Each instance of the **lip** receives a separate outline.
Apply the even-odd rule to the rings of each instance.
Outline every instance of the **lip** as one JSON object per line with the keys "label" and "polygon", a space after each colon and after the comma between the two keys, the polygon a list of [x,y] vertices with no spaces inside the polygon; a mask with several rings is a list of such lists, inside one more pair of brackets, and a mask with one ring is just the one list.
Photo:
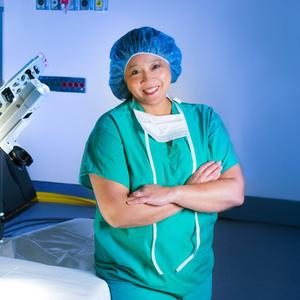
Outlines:
{"label": "lip", "polygon": [[152,95],[158,91],[159,87],[160,86],[154,86],[152,87],[148,87],[150,88],[143,89],[143,93],[145,93],[147,95]]}

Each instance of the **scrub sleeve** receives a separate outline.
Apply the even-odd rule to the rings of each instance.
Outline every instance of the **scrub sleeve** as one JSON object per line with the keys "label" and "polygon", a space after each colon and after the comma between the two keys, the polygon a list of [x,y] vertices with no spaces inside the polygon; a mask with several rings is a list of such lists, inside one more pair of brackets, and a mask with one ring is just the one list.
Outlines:
{"label": "scrub sleeve", "polygon": [[130,182],[126,160],[124,152],[124,148],[119,134],[111,119],[107,115],[103,115],[97,122],[94,129],[90,135],[85,147],[80,174],[80,183],[84,186],[92,190],[92,188],[88,174],[95,174],[101,177],[120,183],[129,189],[130,187]]}

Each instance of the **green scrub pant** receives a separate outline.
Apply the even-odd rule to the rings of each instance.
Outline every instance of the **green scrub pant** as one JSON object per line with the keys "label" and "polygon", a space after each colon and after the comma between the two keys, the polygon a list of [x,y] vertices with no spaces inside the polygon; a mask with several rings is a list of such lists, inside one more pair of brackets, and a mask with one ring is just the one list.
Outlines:
{"label": "green scrub pant", "polygon": [[128,282],[118,281],[107,281],[110,290],[111,296],[111,300],[129,300],[127,299],[134,300],[211,300],[212,282],[211,276],[207,281],[200,286],[189,292],[183,297],[177,297],[174,295],[155,290],[147,289],[133,284]]}

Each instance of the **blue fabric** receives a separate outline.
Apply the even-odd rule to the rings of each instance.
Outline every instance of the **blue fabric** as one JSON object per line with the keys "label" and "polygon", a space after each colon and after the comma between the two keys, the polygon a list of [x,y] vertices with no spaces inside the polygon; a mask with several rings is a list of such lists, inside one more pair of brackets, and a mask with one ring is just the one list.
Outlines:
{"label": "blue fabric", "polygon": [[10,237],[15,236],[61,222],[76,218],[89,218],[93,219],[95,214],[95,207],[53,203],[33,203],[30,207],[19,214],[13,218],[4,223],[4,237]]}
{"label": "blue fabric", "polygon": [[171,83],[175,82],[181,73],[181,61],[182,57],[180,49],[177,46],[173,38],[151,27],[143,27],[131,30],[119,39],[113,46],[110,53],[110,75],[109,84],[114,95],[121,100],[125,100],[131,98],[131,95],[124,80],[124,70],[127,63],[131,56],[140,52],[144,52],[159,55],[169,62],[171,74]]}
{"label": "blue fabric", "polygon": [[91,199],[95,199],[95,195],[94,195],[93,191],[87,189],[77,184],[61,183],[56,182],[36,181],[32,181],[34,187],[36,191],[41,192],[55,193],[64,194],[71,196],[75,196],[80,197]]}

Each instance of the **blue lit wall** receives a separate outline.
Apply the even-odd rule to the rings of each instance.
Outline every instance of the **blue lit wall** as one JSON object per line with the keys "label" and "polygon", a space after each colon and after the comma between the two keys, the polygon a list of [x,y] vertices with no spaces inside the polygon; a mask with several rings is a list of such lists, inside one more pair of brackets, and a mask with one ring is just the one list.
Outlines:
{"label": "blue lit wall", "polygon": [[49,67],[45,75],[87,77],[87,93],[82,95],[54,93],[47,98],[30,125],[19,139],[19,143],[32,154],[35,161],[30,170],[31,177],[36,180],[76,183],[83,146],[88,135],[98,116],[119,103],[113,96],[108,86],[109,50],[116,39],[132,28],[147,25],[156,27],[175,37],[183,53],[183,73],[178,82],[173,86],[170,94],[189,102],[203,102],[212,106],[223,117],[239,155],[246,179],[246,195],[300,200],[299,174],[300,170],[300,103],[300,0],[214,0],[177,1],[173,0],[152,0],[110,1],[108,13],[91,12],[67,12],[35,11],[35,0],[5,0],[4,63],[6,80],[28,60],[42,50],[49,59]]}

